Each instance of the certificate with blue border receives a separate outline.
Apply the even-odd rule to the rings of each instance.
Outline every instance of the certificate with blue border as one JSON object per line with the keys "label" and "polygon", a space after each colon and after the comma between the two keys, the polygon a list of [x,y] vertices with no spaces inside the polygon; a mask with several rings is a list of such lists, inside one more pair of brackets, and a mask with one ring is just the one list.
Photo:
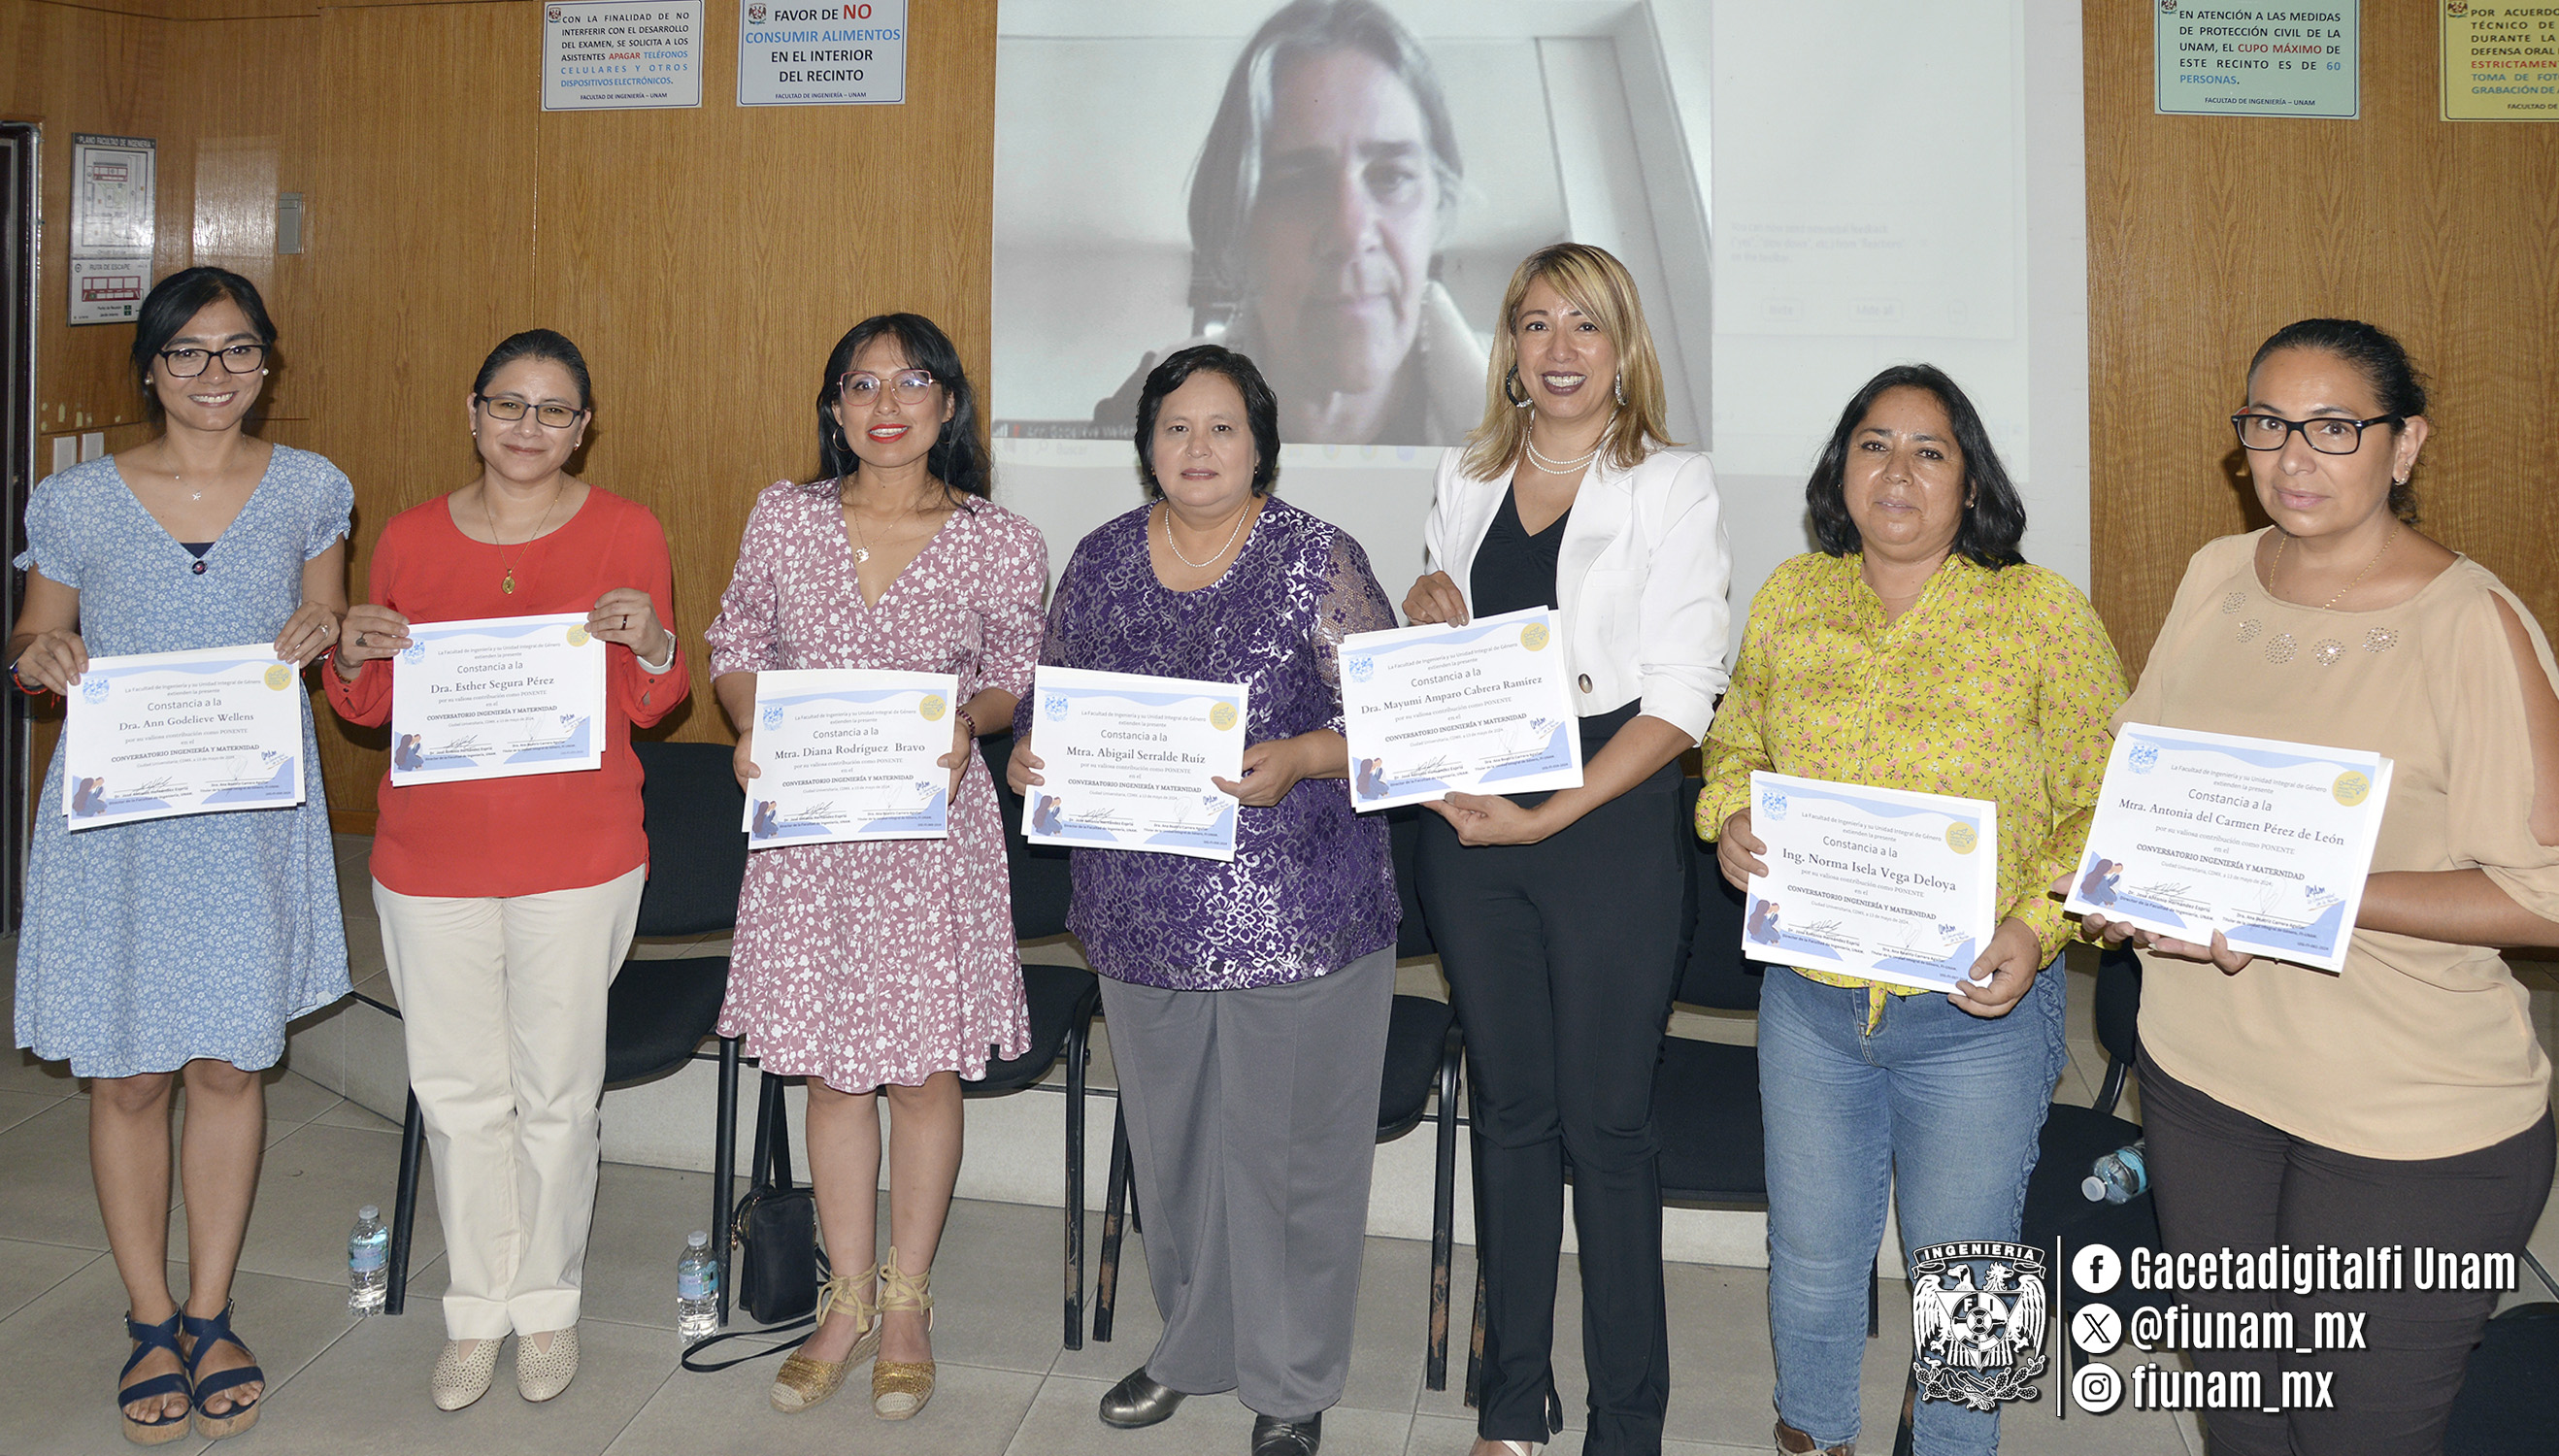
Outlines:
{"label": "certificate with blue border", "polygon": [[69,829],[76,831],[140,820],[221,811],[293,807],[305,801],[305,766],[302,755],[305,700],[297,668],[275,656],[272,643],[232,648],[92,657],[66,699],[64,808]]}
{"label": "certificate with blue border", "polygon": [[586,613],[412,624],[411,645],[393,659],[391,782],[395,787],[596,770],[601,766],[606,687],[604,644],[585,632]]}
{"label": "certificate with blue border", "polygon": [[819,843],[947,838],[951,772],[937,762],[952,752],[955,739],[953,712],[958,686],[956,674],[851,668],[766,670],[755,673],[755,726],[749,753],[759,772],[750,782],[744,821],[750,850]]}
{"label": "certificate with blue border", "polygon": [[1035,671],[1032,743],[1044,782],[1026,797],[1022,830],[1033,843],[1164,853],[1228,861],[1233,860],[1239,803],[1211,781],[1241,778],[1249,696],[1245,685],[1042,665]]}
{"label": "certificate with blue border", "polygon": [[1751,829],[1763,842],[1768,874],[1748,882],[1741,948],[1746,957],[1922,989],[1950,990],[1966,979],[1997,926],[1998,807],[1990,801],[1756,772],[1751,779]]}
{"label": "certificate with blue border", "polygon": [[1338,652],[1354,807],[1364,811],[1440,799],[1450,791],[1513,794],[1581,787],[1583,771],[1578,718],[1572,708],[1553,610],[1540,608],[1482,618],[1458,627],[1435,625],[1349,635]]}
{"label": "certificate with blue border", "polygon": [[2063,905],[2069,913],[2092,913],[2192,944],[2208,945],[2216,929],[2236,950],[2329,970],[2342,968],[2389,794],[2393,764],[2377,753],[2128,723],[2117,732],[2087,843]]}

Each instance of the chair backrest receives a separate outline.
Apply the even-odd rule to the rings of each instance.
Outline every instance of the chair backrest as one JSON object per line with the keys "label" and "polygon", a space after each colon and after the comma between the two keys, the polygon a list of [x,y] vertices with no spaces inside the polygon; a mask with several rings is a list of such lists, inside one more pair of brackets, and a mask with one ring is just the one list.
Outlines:
{"label": "chair backrest", "polygon": [[1003,831],[1013,920],[1017,940],[1037,940],[1065,933],[1070,899],[1070,869],[1068,851],[1050,845],[1031,845],[1022,831],[1023,800],[1006,785],[1006,768],[1014,740],[1009,730],[980,737],[977,745],[994,780]]}
{"label": "chair backrest", "polygon": [[1425,913],[1416,891],[1415,858],[1424,806],[1405,805],[1384,811],[1390,837],[1391,863],[1401,909],[1397,946],[1398,958],[1436,954],[1435,943],[1429,930]]}
{"label": "chair backrest", "polygon": [[639,908],[637,934],[652,937],[706,936],[733,930],[748,849],[743,827],[744,797],[735,780],[730,746],[706,743],[667,743],[637,740],[632,744],[644,774],[644,822],[650,850],[650,876]]}
{"label": "chair backrest", "polygon": [[[1689,847],[1689,909],[1676,1001],[1709,1008],[1756,1012],[1765,972],[1742,955],[1743,897],[1726,882],[1717,861],[1715,844],[1691,837]],[[1690,822],[1703,784],[1692,778],[1682,786],[1683,824]]]}

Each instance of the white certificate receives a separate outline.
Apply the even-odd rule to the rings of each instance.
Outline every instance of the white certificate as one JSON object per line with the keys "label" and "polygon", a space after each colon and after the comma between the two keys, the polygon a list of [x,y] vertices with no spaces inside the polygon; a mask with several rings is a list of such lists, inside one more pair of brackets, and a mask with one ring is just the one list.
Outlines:
{"label": "white certificate", "polygon": [[606,647],[584,631],[585,613],[412,624],[408,632],[413,644],[396,656],[393,677],[391,782],[395,786],[536,775],[600,769],[605,715]]}
{"label": "white certificate", "polygon": [[276,657],[271,643],[224,649],[93,657],[66,701],[64,805],[69,828],[78,830],[138,820],[217,811],[293,807],[305,800],[302,729],[304,702],[297,669]]}
{"label": "white certificate", "polygon": [[1764,841],[1768,875],[1750,879],[1741,947],[1749,958],[1824,970],[1870,980],[1942,991],[1966,981],[1997,926],[1998,829],[1996,804],[1985,801],[1835,783],[1760,772],[1752,774],[1752,831]]}
{"label": "white certificate", "polygon": [[2092,913],[2202,946],[2221,930],[2232,948],[2333,971],[2342,968],[2389,792],[2393,764],[2380,755],[2280,741],[2126,724],[2116,736],[2084,854],[2063,905],[2070,913]]}
{"label": "white certificate", "polygon": [[1238,802],[1210,781],[1240,778],[1247,717],[1247,689],[1241,685],[1041,665],[1035,672],[1033,742],[1044,784],[1029,793],[1024,809],[1024,833],[1032,843],[1158,852],[1229,861],[1234,857]]}
{"label": "white certificate", "polygon": [[1477,619],[1464,627],[1437,625],[1350,635],[1338,650],[1355,808],[1370,810],[1439,799],[1449,791],[1510,794],[1580,787],[1582,782],[1581,746],[1555,637],[1554,611],[1540,608]]}
{"label": "white certificate", "polygon": [[947,837],[949,770],[936,763],[953,750],[955,734],[951,712],[957,691],[956,674],[848,668],[764,670],[756,673],[756,726],[750,753],[760,775],[751,781],[744,824],[751,850],[800,844]]}

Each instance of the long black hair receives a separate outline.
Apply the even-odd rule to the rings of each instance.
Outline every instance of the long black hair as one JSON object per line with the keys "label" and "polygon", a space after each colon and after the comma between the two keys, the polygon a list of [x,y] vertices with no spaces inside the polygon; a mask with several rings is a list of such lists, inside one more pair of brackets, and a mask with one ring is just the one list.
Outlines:
{"label": "long black hair", "polygon": [[1952,550],[1993,571],[2026,561],[2019,548],[2028,522],[2023,503],[1998,458],[1987,431],[1973,403],[1946,373],[1932,365],[1918,364],[1889,366],[1877,374],[1849,401],[1807,484],[1807,504],[1816,539],[1823,552],[1839,557],[1862,549],[1862,537],[1845,504],[1844,479],[1853,436],[1881,395],[1897,388],[1917,388],[1932,395],[1947,415],[1964,463],[1965,505]]}
{"label": "long black hair", "polygon": [[[2402,417],[2388,426],[2394,439],[2403,431],[2405,418],[2425,415],[2429,403],[2427,387],[2404,346],[2393,335],[2367,322],[2316,317],[2291,323],[2269,338],[2252,357],[2248,371],[2250,378],[2271,355],[2291,349],[2314,350],[2332,355],[2359,372],[2377,396],[2383,412]],[[2396,480],[2386,502],[2396,518],[2413,525],[2419,519],[2410,480]]]}
{"label": "long black hair", "polygon": [[1218,345],[1197,345],[1176,352],[1155,366],[1144,381],[1135,421],[1134,438],[1141,485],[1150,501],[1163,498],[1151,461],[1151,438],[1162,400],[1199,372],[1223,377],[1236,387],[1246,407],[1248,424],[1256,446],[1257,458],[1250,489],[1253,496],[1267,495],[1277,482],[1280,444],[1277,415],[1276,395],[1251,358]]}
{"label": "long black hair", "polygon": [[136,383],[153,418],[162,414],[162,406],[148,379],[159,355],[200,311],[225,297],[238,305],[260,344],[271,351],[276,339],[276,331],[254,283],[239,274],[213,266],[194,266],[169,275],[151,290],[137,312],[135,336],[130,358]]}
{"label": "long black hair", "polygon": [[874,315],[851,328],[829,354],[816,402],[821,450],[822,482],[843,481],[856,477],[860,464],[832,411],[838,397],[841,378],[868,345],[884,336],[895,339],[908,365],[931,373],[952,403],[952,417],[940,425],[940,437],[927,453],[926,468],[949,491],[981,499],[990,496],[990,464],[982,439],[975,393],[953,342],[931,320],[911,312]]}

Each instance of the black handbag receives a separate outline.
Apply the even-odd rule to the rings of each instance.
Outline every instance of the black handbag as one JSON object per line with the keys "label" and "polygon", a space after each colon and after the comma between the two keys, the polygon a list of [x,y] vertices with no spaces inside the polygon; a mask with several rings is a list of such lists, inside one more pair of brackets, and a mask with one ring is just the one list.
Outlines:
{"label": "black handbag", "polygon": [[682,1352],[682,1369],[710,1374],[762,1356],[796,1349],[808,1336],[724,1362],[698,1363],[695,1357],[710,1345],[732,1338],[769,1335],[813,1324],[820,1284],[828,1269],[827,1255],[817,1245],[817,1218],[814,1189],[794,1186],[789,1153],[787,1116],[779,1080],[764,1074],[759,1092],[758,1121],[749,1192],[737,1203],[730,1226],[736,1305],[763,1328],[721,1332],[697,1341]]}

